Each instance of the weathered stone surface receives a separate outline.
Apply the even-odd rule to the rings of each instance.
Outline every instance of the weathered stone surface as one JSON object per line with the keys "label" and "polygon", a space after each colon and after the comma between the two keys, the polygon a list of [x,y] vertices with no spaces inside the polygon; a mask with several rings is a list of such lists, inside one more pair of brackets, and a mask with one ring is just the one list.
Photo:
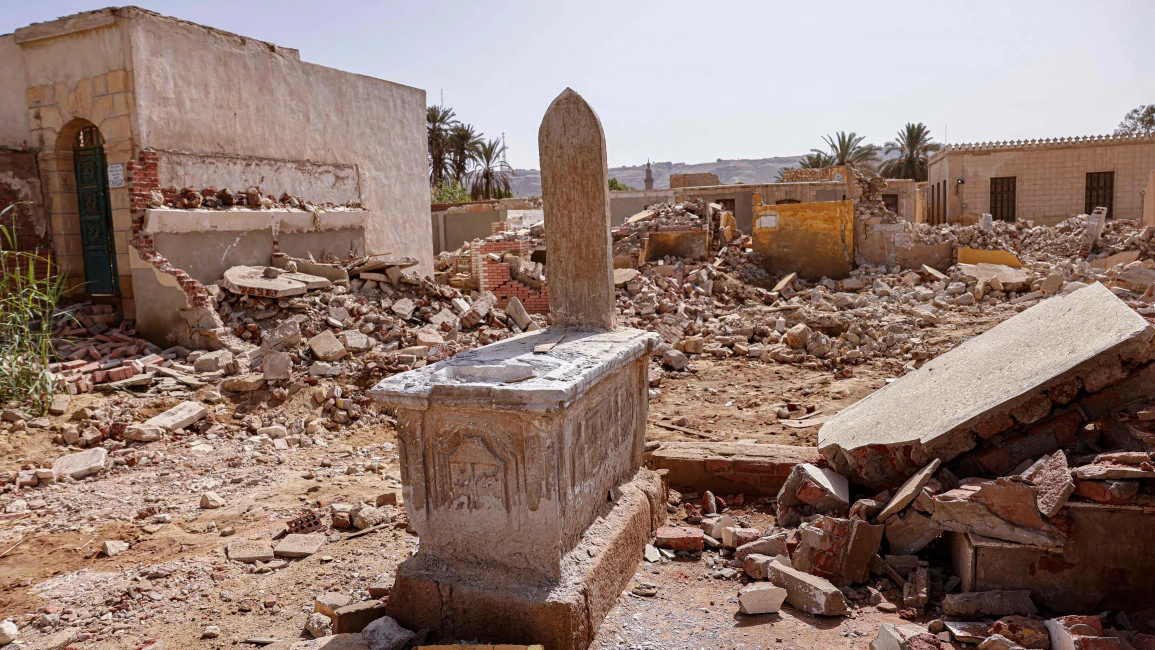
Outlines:
{"label": "weathered stone surface", "polygon": [[771,557],[786,553],[786,540],[785,535],[775,535],[771,536],[766,536],[739,546],[734,553],[734,558],[740,561],[753,554],[759,554]]}
{"label": "weathered stone surface", "polygon": [[910,477],[896,492],[876,518],[877,522],[882,523],[912,503],[926,485],[941,464],[941,460],[936,459]]}
{"label": "weathered stone surface", "polygon": [[385,616],[368,624],[362,631],[362,635],[370,650],[401,650],[406,647],[408,643],[414,639],[415,633],[402,627],[392,618]]}
{"label": "weathered stone surface", "polygon": [[509,301],[505,309],[506,313],[512,318],[517,326],[523,331],[527,329],[532,320],[519,299],[515,295]]}
{"label": "weathered stone surface", "polygon": [[184,428],[201,420],[206,416],[208,410],[201,404],[194,401],[185,401],[146,421],[143,425],[151,427],[158,427],[166,431],[171,431]]}
{"label": "weathered stone surface", "polygon": [[1065,538],[1062,532],[1042,519],[1037,505],[1036,490],[1032,485],[1001,478],[994,481],[967,479],[960,487],[935,497],[935,509],[932,519],[943,529],[959,532],[970,532],[991,538],[1041,546],[1061,546]]}
{"label": "weathered stone surface", "polygon": [[1045,626],[1049,634],[1052,650],[1123,650],[1123,646],[1118,638],[1103,636],[1104,632],[1101,619],[1097,616],[1065,616],[1047,620]]}
{"label": "weathered stone surface", "polygon": [[799,529],[800,544],[792,555],[792,567],[829,580],[838,586],[862,582],[869,577],[871,560],[879,549],[884,529],[882,525],[872,525],[864,521],[843,519],[823,516],[801,525]]}
{"label": "weathered stone surface", "polygon": [[777,524],[784,527],[797,527],[805,517],[815,514],[824,514],[840,517],[845,517],[849,509],[849,488],[846,478],[831,470],[817,467],[808,463],[803,463],[795,466],[786,480],[778,495],[777,504]]}
{"label": "weathered stone surface", "polygon": [[750,615],[774,613],[780,609],[787,596],[787,590],[781,587],[767,583],[752,583],[742,588],[738,595],[740,613]]}
{"label": "weathered stone surface", "polygon": [[101,549],[103,554],[108,557],[113,557],[122,553],[129,549],[129,543],[119,540],[107,540],[102,543]]}
{"label": "weathered stone surface", "polygon": [[234,356],[228,349],[222,349],[205,353],[197,358],[193,365],[194,369],[198,372],[214,372],[220,370],[224,370],[234,360]]}
{"label": "weathered stone surface", "polygon": [[262,375],[254,374],[243,374],[225,378],[221,384],[221,388],[227,391],[236,392],[251,392],[262,389],[266,384],[266,380]]}
{"label": "weathered stone surface", "polygon": [[107,449],[97,447],[80,452],[59,457],[53,462],[52,470],[57,480],[64,476],[68,476],[74,479],[79,479],[99,472],[104,469],[107,461]]}
{"label": "weathered stone surface", "polygon": [[843,593],[829,581],[814,575],[799,571],[776,560],[768,565],[767,570],[769,580],[787,591],[787,601],[794,607],[804,612],[815,615],[836,616],[846,615],[848,611]]}
{"label": "weathered stone surface", "polygon": [[1061,449],[1050,455],[1043,457],[1024,472],[1022,477],[1035,483],[1038,509],[1044,517],[1051,517],[1058,513],[1076,488],[1065,454]]}
{"label": "weathered stone surface", "polygon": [[334,634],[361,632],[372,622],[386,616],[385,602],[377,600],[370,600],[343,606],[335,611],[334,624]]}
{"label": "weathered stone surface", "polygon": [[549,295],[551,312],[555,325],[561,327],[591,327],[609,330],[614,327],[615,302],[610,225],[608,175],[605,140],[600,121],[593,109],[574,91],[568,88],[550,104],[539,130],[539,153],[544,210],[545,236],[550,244]]}
{"label": "weathered stone surface", "polygon": [[910,650],[910,639],[927,633],[924,627],[912,624],[897,625],[886,623],[880,626],[875,639],[870,642],[869,650]]}
{"label": "weathered stone surface", "polygon": [[942,531],[942,527],[928,516],[912,510],[907,511],[891,517],[885,524],[886,530],[885,534],[892,553],[899,555],[907,555],[916,553],[940,535]]}
{"label": "weathered stone surface", "polygon": [[[940,356],[835,415],[819,430],[819,449],[837,471],[875,488],[895,487],[905,480],[906,474],[936,458],[946,462],[975,447],[979,434],[989,435],[1014,424],[1009,412],[1050,387],[1084,371],[1089,375],[1096,367],[1092,359],[1116,360],[1122,356],[1137,362],[1151,358],[1155,329],[1104,286],[1096,283],[1062,296],[1046,300]],[[1094,329],[1085,327],[1088,322],[1098,323]]]}
{"label": "weathered stone surface", "polygon": [[266,349],[275,350],[279,350],[287,348],[295,348],[302,340],[299,321],[292,319],[287,319],[276,326],[273,330],[263,333],[262,338],[262,347]]}
{"label": "weathered stone surface", "polygon": [[340,342],[348,351],[357,352],[363,352],[372,348],[373,344],[373,339],[357,331],[343,331],[339,338]]}
{"label": "weathered stone surface", "polygon": [[989,633],[993,635],[998,634],[1023,647],[1035,650],[1047,650],[1050,646],[1050,636],[1043,621],[1023,616],[1006,616],[995,622],[989,629]]}
{"label": "weathered stone surface", "polygon": [[229,560],[244,563],[250,563],[260,561],[266,562],[274,558],[273,549],[269,543],[261,541],[243,540],[238,540],[227,545],[227,555]]}
{"label": "weathered stone surface", "polygon": [[1022,646],[999,634],[993,634],[978,645],[978,650],[1024,650]]}
{"label": "weathered stone surface", "polygon": [[760,535],[760,530],[753,528],[746,528],[734,526],[723,527],[720,540],[723,546],[730,549],[734,549],[745,544],[756,540]]}
{"label": "weathered stone surface", "polygon": [[335,618],[337,610],[352,603],[352,597],[346,593],[338,592],[327,592],[316,597],[314,605],[314,612],[323,614],[330,618]]}
{"label": "weathered stone surface", "polygon": [[308,290],[305,283],[282,276],[275,278],[269,278],[264,275],[264,267],[237,266],[226,270],[220,283],[223,287],[236,294],[244,294],[275,298],[279,298],[305,294]]}
{"label": "weathered stone surface", "polygon": [[702,530],[675,526],[665,526],[655,531],[655,547],[673,550],[701,551],[704,547],[704,534]]}
{"label": "weathered stone surface", "polygon": [[202,494],[200,501],[200,507],[203,509],[216,509],[222,507],[225,503],[224,499],[215,492],[210,491]]}
{"label": "weathered stone surface", "polygon": [[289,353],[283,352],[270,352],[264,356],[263,365],[263,375],[266,380],[273,381],[291,379],[293,364],[292,358]]}
{"label": "weathered stone surface", "polygon": [[291,533],[280,540],[273,551],[275,557],[294,558],[307,557],[316,553],[326,541],[326,537],[320,533],[301,534]]}
{"label": "weathered stone surface", "polygon": [[307,344],[317,359],[323,361],[335,361],[340,359],[349,354],[347,350],[330,330],[325,331],[311,338]]}
{"label": "weathered stone surface", "polygon": [[1013,615],[1029,615],[1037,613],[1037,609],[1031,599],[1029,590],[997,590],[956,594],[947,594],[943,599],[942,610],[945,615],[966,618],[997,617]]}

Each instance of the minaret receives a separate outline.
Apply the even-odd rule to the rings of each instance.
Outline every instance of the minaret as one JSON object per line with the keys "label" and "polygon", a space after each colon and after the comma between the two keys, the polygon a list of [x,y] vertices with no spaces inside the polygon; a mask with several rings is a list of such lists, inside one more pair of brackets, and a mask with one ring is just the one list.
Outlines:
{"label": "minaret", "polygon": [[644,184],[646,190],[652,190],[654,185],[654,184],[651,166],[649,161],[647,161]]}

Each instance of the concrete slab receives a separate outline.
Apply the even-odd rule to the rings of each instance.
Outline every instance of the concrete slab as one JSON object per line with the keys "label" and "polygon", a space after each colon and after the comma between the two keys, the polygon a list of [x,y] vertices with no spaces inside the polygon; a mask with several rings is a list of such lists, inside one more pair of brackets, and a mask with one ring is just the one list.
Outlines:
{"label": "concrete slab", "polygon": [[98,447],[57,458],[53,463],[52,470],[57,479],[63,476],[69,476],[74,479],[79,479],[99,472],[104,469],[107,459],[107,449]]}
{"label": "concrete slab", "polygon": [[269,543],[261,541],[245,540],[241,540],[227,544],[227,555],[229,560],[237,562],[250,563],[261,561],[266,562],[272,560],[274,557],[273,547]]}
{"label": "concrete slab", "polygon": [[276,278],[269,278],[264,276],[264,267],[237,266],[226,270],[221,281],[223,287],[236,294],[243,294],[274,298],[279,298],[305,294],[308,290],[306,283],[287,278],[283,275]]}
{"label": "concrete slab", "polygon": [[206,416],[208,410],[201,404],[194,401],[185,401],[146,421],[143,426],[150,427],[158,427],[166,431],[171,431],[184,428],[199,421]]}
{"label": "concrete slab", "polygon": [[326,541],[326,537],[320,533],[310,534],[289,534],[279,541],[273,552],[276,557],[295,558],[307,557],[317,552]]}
{"label": "concrete slab", "polygon": [[669,485],[681,488],[690,488],[700,493],[708,490],[716,494],[777,495],[794,466],[803,463],[817,464],[820,457],[816,448],[783,445],[718,442],[663,442],[659,448],[645,455],[646,466],[655,470],[668,469]]}
{"label": "concrete slab", "polygon": [[835,415],[819,432],[819,450],[837,471],[873,488],[893,488],[935,458],[946,462],[976,447],[978,441],[1014,426],[1012,411],[1048,389],[1076,377],[1098,387],[1103,368],[1123,362],[1133,365],[1151,360],[1155,331],[1145,320],[1102,285],[1094,284],[1060,297],[1048,299],[937,358]]}

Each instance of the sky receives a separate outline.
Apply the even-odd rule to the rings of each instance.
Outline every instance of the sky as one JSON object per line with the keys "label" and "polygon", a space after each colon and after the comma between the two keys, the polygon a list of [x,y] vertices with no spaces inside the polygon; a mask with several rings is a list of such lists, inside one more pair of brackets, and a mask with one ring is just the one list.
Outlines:
{"label": "sky", "polygon": [[[418,1],[317,0],[137,0],[147,9],[298,49],[303,60],[425,89],[429,105],[442,102],[489,137],[505,136],[510,164],[518,168],[537,168],[537,130],[548,103],[567,86],[582,94],[598,113],[605,129],[610,166],[641,164],[648,160],[695,163],[720,159],[799,155],[822,145],[822,136],[840,130],[854,131],[881,146],[908,122],[926,122],[939,142],[977,142],[1111,133],[1127,110],[1155,100],[1155,2],[1115,0],[856,2],[633,0]],[[0,1],[0,32],[102,6],[76,0]]]}

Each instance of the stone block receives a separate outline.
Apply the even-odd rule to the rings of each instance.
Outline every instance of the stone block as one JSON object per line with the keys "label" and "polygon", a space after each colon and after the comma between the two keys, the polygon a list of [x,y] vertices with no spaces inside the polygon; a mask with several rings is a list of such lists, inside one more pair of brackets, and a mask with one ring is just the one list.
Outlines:
{"label": "stone block", "polygon": [[314,613],[320,613],[332,619],[336,617],[337,610],[352,603],[352,597],[347,594],[339,592],[327,592],[315,598],[314,609]]}
{"label": "stone block", "polygon": [[771,582],[787,591],[787,602],[794,607],[808,614],[828,616],[841,616],[849,613],[843,593],[828,580],[797,570],[776,560],[767,566],[768,577]]}
{"label": "stone block", "polygon": [[704,534],[702,530],[675,526],[667,526],[656,530],[655,535],[655,547],[673,550],[700,551],[704,549]]}
{"label": "stone block", "polygon": [[915,554],[940,535],[943,528],[929,517],[917,512],[908,510],[892,517],[885,524],[885,535],[892,553],[899,555]]}
{"label": "stone block", "polygon": [[816,514],[822,514],[845,518],[849,510],[849,487],[846,478],[833,471],[807,463],[803,463],[795,466],[779,492],[777,502],[777,524],[784,527],[797,527],[804,518]]}
{"label": "stone block", "polygon": [[930,480],[941,464],[941,460],[935,459],[931,463],[917,472],[898,488],[890,500],[876,518],[877,523],[882,523],[912,503]]}
{"label": "stone block", "polygon": [[320,533],[311,533],[309,534],[289,534],[279,541],[273,551],[274,556],[286,558],[301,558],[316,554],[326,541],[326,537]]}
{"label": "stone block", "polygon": [[309,340],[308,345],[313,354],[318,360],[327,362],[339,360],[347,355],[348,351],[330,330],[325,331],[313,337]]}
{"label": "stone block", "polygon": [[370,600],[339,607],[334,613],[334,633],[337,634],[362,632],[369,624],[376,620],[386,616],[386,607],[384,602],[379,600]]}
{"label": "stone block", "polygon": [[941,528],[957,532],[968,532],[996,539],[1040,546],[1061,546],[1066,538],[1063,532],[1043,519],[1038,509],[1035,486],[1003,478],[992,481],[969,479],[957,489],[950,490],[934,498],[935,508],[932,518]]}
{"label": "stone block", "polygon": [[264,355],[263,366],[263,375],[265,379],[270,381],[287,380],[291,378],[292,374],[293,363],[291,355],[285,352],[270,352]]}
{"label": "stone block", "polygon": [[740,613],[750,615],[777,613],[788,595],[786,589],[767,583],[754,583],[745,586],[739,592],[738,597]]}
{"label": "stone block", "polygon": [[[1011,411],[1052,387],[1073,377],[1090,376],[1101,365],[1122,358],[1133,364],[1152,359],[1155,329],[1104,286],[1096,283],[1064,295],[1045,300],[931,361],[835,415],[819,431],[819,450],[837,471],[876,489],[897,487],[914,471],[937,457],[945,463],[974,448],[979,440],[999,432],[1003,422],[1012,424]],[[992,378],[989,368],[1001,368],[997,376]],[[1089,330],[1085,322],[1102,324]]]}
{"label": "stone block", "polygon": [[721,540],[723,546],[731,549],[735,549],[743,545],[757,540],[761,534],[759,530],[754,528],[746,528],[733,526],[729,526],[722,529]]}
{"label": "stone block", "polygon": [[203,354],[197,358],[193,365],[194,369],[198,372],[214,372],[226,369],[230,363],[234,360],[234,355],[228,349],[221,349]]}
{"label": "stone block", "polygon": [[738,546],[734,554],[734,558],[740,561],[752,554],[759,554],[771,557],[786,553],[786,539],[785,535],[775,535],[763,537]]}
{"label": "stone block", "polygon": [[1075,490],[1075,484],[1065,454],[1061,449],[1052,454],[1042,458],[1025,471],[1021,476],[1035,484],[1038,509],[1044,517],[1052,517],[1058,513]]}
{"label": "stone block", "polygon": [[413,631],[403,628],[393,619],[387,616],[383,616],[364,627],[362,635],[370,650],[404,650],[416,635]]}
{"label": "stone block", "polygon": [[243,540],[238,540],[227,545],[227,555],[229,560],[244,563],[251,563],[259,561],[266,562],[274,558],[273,548],[269,543],[261,541]]}
{"label": "stone block", "polygon": [[340,335],[339,340],[349,352],[363,352],[372,348],[374,341],[366,335],[356,331],[345,331]]}
{"label": "stone block", "polygon": [[945,595],[942,605],[944,615],[965,618],[998,617],[1014,615],[1031,615],[1037,613],[1037,609],[1031,599],[1029,590],[995,590]]}
{"label": "stone block", "polygon": [[143,424],[147,427],[157,427],[167,432],[185,428],[203,419],[207,414],[207,409],[200,403],[193,401],[185,401],[173,407],[162,413],[151,418]]}
{"label": "stone block", "polygon": [[104,469],[107,461],[107,450],[99,447],[59,457],[53,462],[52,469],[57,480],[64,476],[68,476],[74,479],[78,479],[98,473]]}

